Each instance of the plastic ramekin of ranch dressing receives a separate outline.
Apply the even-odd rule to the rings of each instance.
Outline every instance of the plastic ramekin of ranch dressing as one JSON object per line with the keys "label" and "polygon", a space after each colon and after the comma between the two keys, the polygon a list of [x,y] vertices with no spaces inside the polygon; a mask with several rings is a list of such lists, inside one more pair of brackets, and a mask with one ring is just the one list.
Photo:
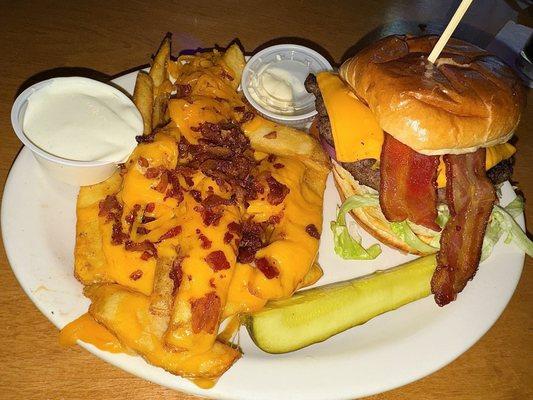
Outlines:
{"label": "plastic ramekin of ranch dressing", "polygon": [[307,127],[316,114],[314,95],[307,92],[304,86],[305,80],[309,73],[316,73],[332,69],[331,65],[322,55],[311,49],[300,45],[290,44],[283,44],[269,47],[257,53],[250,58],[243,72],[241,85],[244,95],[253,107],[261,114],[267,118],[279,123],[301,128]]}
{"label": "plastic ramekin of ranch dressing", "polygon": [[60,77],[41,82],[28,88],[17,97],[13,106],[11,116],[13,128],[18,137],[33,153],[38,162],[54,177],[63,182],[79,186],[94,184],[106,179],[117,169],[117,164],[125,161],[136,146],[135,136],[142,134],[143,126],[142,117],[129,97],[113,86],[84,77]]}

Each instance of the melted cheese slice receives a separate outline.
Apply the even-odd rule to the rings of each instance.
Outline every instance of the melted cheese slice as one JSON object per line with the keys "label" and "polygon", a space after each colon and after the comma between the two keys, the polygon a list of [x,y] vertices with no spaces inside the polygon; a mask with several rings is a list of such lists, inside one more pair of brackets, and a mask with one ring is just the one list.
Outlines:
{"label": "melted cheese slice", "polygon": [[[514,155],[517,149],[512,145],[508,143],[503,143],[490,147],[486,148],[486,158],[485,167],[487,171],[502,161],[507,159]],[[438,173],[437,184],[440,189],[446,186],[445,166],[442,157],[438,168]]]}
{"label": "melted cheese slice", "polygon": [[[379,160],[383,141],[383,132],[379,126],[377,120],[368,107],[360,101],[338,75],[328,72],[322,72],[317,75],[317,81],[328,113],[333,135],[337,161],[344,162],[353,162],[368,158]],[[487,170],[504,160],[510,158],[516,151],[515,147],[508,143],[504,143],[487,148],[486,163]],[[437,182],[439,188],[446,187],[446,180],[444,164],[441,158]]]}
{"label": "melted cheese slice", "polygon": [[341,79],[338,75],[327,72],[317,74],[318,84],[328,112],[336,151],[337,160],[343,162],[352,162],[368,158],[379,159],[384,136],[383,132],[371,110],[363,103],[355,95]]}

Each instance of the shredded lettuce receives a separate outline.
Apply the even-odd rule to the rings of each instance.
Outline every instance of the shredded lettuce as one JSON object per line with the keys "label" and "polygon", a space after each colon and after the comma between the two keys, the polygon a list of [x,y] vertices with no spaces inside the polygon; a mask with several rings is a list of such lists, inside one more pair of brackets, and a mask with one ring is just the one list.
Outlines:
{"label": "shredded lettuce", "polygon": [[495,206],[493,212],[492,216],[494,220],[500,227],[503,233],[507,235],[505,242],[507,244],[512,242],[523,251],[530,256],[533,256],[533,242],[528,238],[527,234],[523,231],[514,218],[514,215],[519,215],[523,209],[523,200],[520,198],[519,202],[514,203],[514,201],[506,207]]}
{"label": "shredded lettuce", "polygon": [[422,241],[412,230],[406,220],[401,222],[391,222],[390,225],[392,231],[398,238],[406,243],[411,247],[424,254],[429,254],[437,252],[439,249],[438,247],[434,247]]}
{"label": "shredded lettuce", "polygon": [[350,259],[367,260],[374,259],[381,254],[381,248],[377,243],[365,249],[361,243],[361,237],[357,235],[355,237],[351,235],[346,224],[346,214],[353,209],[361,207],[379,205],[378,195],[369,194],[367,195],[355,195],[348,198],[339,208],[336,220],[331,222],[331,228],[334,238],[334,249],[337,255],[345,259]]}
{"label": "shredded lettuce", "polygon": [[[482,247],[481,262],[487,259],[502,236],[506,235],[505,243],[512,242],[527,254],[533,257],[533,243],[514,219],[523,213],[524,203],[522,197],[518,196],[504,208],[495,204],[485,235]],[[357,234],[351,235],[346,224],[346,214],[351,210],[362,207],[379,205],[379,199],[377,194],[368,194],[364,195],[354,195],[347,199],[338,210],[337,220],[330,222],[334,237],[334,248],[336,253],[344,259],[355,259],[366,260],[376,258],[381,252],[380,246],[375,244],[365,249],[361,243],[361,237]],[[407,221],[390,223],[391,230],[401,240],[422,253],[435,253],[440,247],[440,233],[436,233],[431,242],[427,244],[418,238]],[[439,226],[444,227],[450,216],[447,206],[439,206],[437,222]]]}
{"label": "shredded lettuce", "polygon": [[522,214],[524,209],[524,201],[522,196],[516,196],[514,200],[509,203],[508,205],[504,207],[505,211],[510,214],[513,218],[515,218]]}
{"label": "shredded lettuce", "polygon": [[533,256],[533,242],[527,236],[517,223],[514,218],[518,217],[523,211],[524,203],[522,196],[518,196],[510,203],[504,207],[495,205],[492,212],[491,219],[487,227],[482,247],[481,257],[481,261],[486,260],[492,252],[494,247],[503,235],[508,234],[505,243],[514,242],[519,248],[529,255]]}
{"label": "shredded lettuce", "polygon": [[437,208],[438,214],[437,218],[435,222],[442,228],[444,228],[450,217],[450,214],[448,206],[443,204],[439,204],[438,209]]}

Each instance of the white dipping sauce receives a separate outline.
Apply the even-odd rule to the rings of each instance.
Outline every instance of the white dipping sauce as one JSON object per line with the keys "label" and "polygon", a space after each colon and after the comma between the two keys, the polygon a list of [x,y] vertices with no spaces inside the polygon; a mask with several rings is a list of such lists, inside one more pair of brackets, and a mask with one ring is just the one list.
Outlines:
{"label": "white dipping sauce", "polygon": [[112,86],[86,78],[77,77],[55,78],[52,83],[40,89],[29,97],[23,121],[23,130],[28,139],[43,150],[56,156],[76,161],[95,161],[124,162],[136,146],[135,136],[141,134],[143,127],[142,118],[132,101]]}
{"label": "white dipping sauce", "polygon": [[310,96],[306,91],[304,85],[305,78],[309,72],[308,66],[302,63],[292,60],[276,60],[276,62],[267,63],[261,67],[254,75],[248,87],[249,92],[256,102],[269,111],[276,112],[287,115],[291,115],[301,110],[299,106],[302,102],[302,98]]}

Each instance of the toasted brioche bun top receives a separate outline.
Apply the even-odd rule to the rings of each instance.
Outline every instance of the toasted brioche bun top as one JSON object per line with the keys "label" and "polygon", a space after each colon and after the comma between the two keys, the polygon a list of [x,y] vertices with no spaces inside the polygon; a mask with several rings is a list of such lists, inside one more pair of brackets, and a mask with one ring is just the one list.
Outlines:
{"label": "toasted brioche bun top", "polygon": [[521,111],[525,103],[525,90],[519,79],[511,69],[496,57],[473,45],[451,38],[434,65],[426,59],[437,40],[437,36],[408,37],[404,36],[389,36],[369,46],[341,66],[340,75],[353,89],[358,97],[366,102],[377,118],[382,129],[417,152],[428,155],[453,154],[466,153],[505,142],[510,139],[519,121]]}

